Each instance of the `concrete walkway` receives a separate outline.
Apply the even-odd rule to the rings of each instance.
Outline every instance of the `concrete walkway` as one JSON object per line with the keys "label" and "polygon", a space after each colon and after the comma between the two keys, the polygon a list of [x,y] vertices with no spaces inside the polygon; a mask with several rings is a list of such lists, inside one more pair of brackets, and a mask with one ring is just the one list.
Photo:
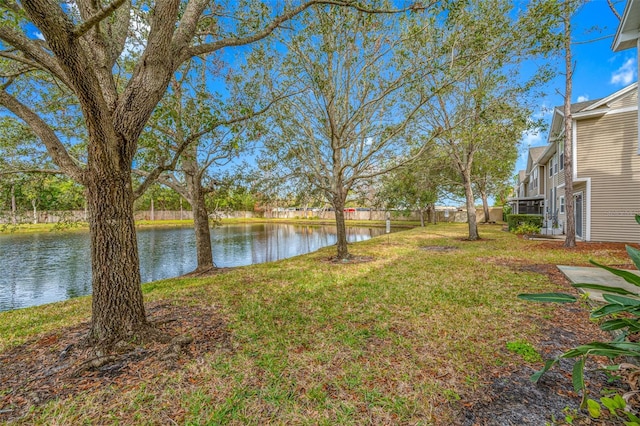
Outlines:
{"label": "concrete walkway", "polygon": [[[623,279],[601,268],[595,267],[584,267],[557,265],[558,269],[573,283],[582,283],[597,284],[606,286],[623,288],[636,293],[640,292],[640,288],[628,283]],[[590,298],[597,301],[605,301],[602,297],[602,292],[590,289],[578,289],[579,291],[588,293]],[[640,271],[632,270],[630,272],[640,275]]]}

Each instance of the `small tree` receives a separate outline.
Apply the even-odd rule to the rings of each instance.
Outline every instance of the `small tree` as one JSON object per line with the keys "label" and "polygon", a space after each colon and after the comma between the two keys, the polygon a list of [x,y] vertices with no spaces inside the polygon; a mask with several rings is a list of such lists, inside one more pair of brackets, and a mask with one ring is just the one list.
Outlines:
{"label": "small tree", "polygon": [[435,223],[436,219],[435,212],[435,204],[438,199],[442,180],[442,171],[443,159],[437,156],[434,147],[423,152],[419,157],[397,169],[390,172],[382,177],[382,187],[377,196],[383,206],[389,209],[394,208],[419,212],[421,225],[425,227],[425,212],[429,216],[427,221]]}
{"label": "small tree", "polygon": [[[416,138],[416,120],[421,109],[436,92],[449,84],[450,79],[425,86],[426,76],[442,65],[446,54],[437,42],[437,17],[435,9],[426,16],[407,15],[400,19],[383,15],[358,15],[349,10],[326,6],[311,9],[303,15],[304,30],[286,42],[287,52],[280,66],[278,80],[298,89],[299,94],[286,99],[275,107],[272,116],[274,130],[265,141],[271,174],[294,177],[305,187],[312,187],[321,191],[335,210],[338,240],[337,245],[337,259],[349,259],[346,235],[344,209],[348,198],[358,186],[411,160],[412,147],[427,145],[428,135]],[[421,46],[419,53],[415,53],[417,43]],[[420,147],[412,155],[420,155]]]}
{"label": "small tree", "polygon": [[[527,118],[530,114],[528,107],[534,87],[547,81],[550,76],[546,69],[540,69],[538,73],[525,79],[520,73],[520,62],[541,50],[545,51],[537,37],[544,33],[539,27],[547,28],[548,22],[537,20],[548,9],[533,3],[531,8],[513,18],[512,3],[501,0],[479,2],[472,2],[453,11],[447,18],[451,23],[444,40],[446,44],[453,46],[458,50],[459,61],[452,61],[450,68],[443,68],[440,73],[430,76],[430,84],[448,78],[448,74],[455,73],[460,76],[449,90],[436,93],[432,108],[426,110],[425,119],[427,130],[435,128],[443,129],[436,141],[450,157],[452,168],[456,171],[465,196],[470,240],[480,239],[476,221],[475,195],[473,191],[475,160],[484,151],[488,153],[482,160],[486,162],[495,160],[490,153],[500,152],[506,146],[515,144],[529,123]],[[470,63],[475,65],[470,73],[461,73],[459,68],[466,69]],[[505,161],[498,156],[496,163]],[[486,169],[492,168],[487,162]]]}
{"label": "small tree", "polygon": [[205,202],[207,195],[215,191],[219,179],[214,176],[221,174],[216,169],[227,165],[236,158],[261,131],[258,124],[250,122],[250,118],[266,111],[273,102],[260,105],[255,99],[267,99],[259,88],[261,81],[246,76],[247,81],[238,80],[232,70],[228,71],[225,79],[229,84],[226,102],[220,102],[221,95],[207,91],[207,87],[211,72],[203,63],[192,61],[184,66],[179,76],[175,76],[165,96],[152,115],[148,126],[140,141],[141,149],[138,155],[139,165],[133,172],[147,178],[135,191],[135,195],[140,196],[154,179],[173,189],[188,201],[193,213],[196,248],[197,266],[195,272],[202,273],[215,267],[212,248],[209,221],[209,211]]}

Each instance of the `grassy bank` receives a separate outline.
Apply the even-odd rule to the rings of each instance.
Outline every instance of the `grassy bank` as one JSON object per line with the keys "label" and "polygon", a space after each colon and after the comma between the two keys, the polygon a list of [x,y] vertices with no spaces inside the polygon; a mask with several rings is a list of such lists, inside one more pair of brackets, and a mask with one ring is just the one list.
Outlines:
{"label": "grassy bank", "polygon": [[[70,224],[65,224],[43,223],[34,224],[26,223],[14,225],[8,224],[0,225],[0,234],[25,233],[52,232],[63,232],[84,231],[88,230],[88,224],[84,222],[77,222]],[[310,225],[335,225],[335,221],[331,220],[309,219],[276,219],[254,218],[233,218],[229,219],[222,219],[220,224],[262,223],[284,223]],[[160,220],[154,221],[144,220],[136,221],[136,227],[140,228],[153,227],[186,227],[193,226],[193,220]],[[363,221],[347,220],[347,226],[380,227],[385,227],[386,221]],[[419,226],[420,222],[404,221],[395,221],[391,220],[392,226],[396,228],[408,228]]]}
{"label": "grassy bank", "polygon": [[[347,264],[327,263],[335,248],[277,262],[239,268],[207,278],[165,280],[144,285],[145,298],[150,307],[166,307],[207,327],[217,323],[215,338],[191,328],[182,331],[195,337],[194,347],[169,367],[138,366],[136,380],[119,381],[110,377],[100,388],[75,389],[64,397],[34,406],[19,422],[29,424],[119,423],[124,424],[401,424],[458,424],[466,399],[483,391],[487,371],[526,364],[521,356],[506,349],[508,341],[535,341],[545,328],[558,321],[556,308],[517,301],[517,293],[559,290],[550,277],[519,266],[525,264],[586,264],[590,258],[612,265],[627,261],[623,251],[598,250],[590,253],[562,250],[561,244],[523,240],[502,231],[500,226],[481,227],[482,241],[464,241],[466,224],[438,225],[396,233],[349,246],[352,253],[370,261]],[[19,349],[21,343],[65,335],[64,327],[73,327],[90,318],[89,298],[81,298],[52,305],[0,313],[0,356]],[[48,350],[57,353],[65,348],[53,343]],[[14,391],[0,386],[0,398]]]}

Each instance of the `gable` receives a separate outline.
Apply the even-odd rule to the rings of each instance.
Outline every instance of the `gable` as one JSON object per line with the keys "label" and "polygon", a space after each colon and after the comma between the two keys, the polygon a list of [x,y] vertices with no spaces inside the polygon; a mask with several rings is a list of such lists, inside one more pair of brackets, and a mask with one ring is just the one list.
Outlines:
{"label": "gable", "polygon": [[626,94],[626,96],[620,98],[615,100],[610,103],[610,107],[613,109],[631,108],[638,105],[638,91],[634,90]]}

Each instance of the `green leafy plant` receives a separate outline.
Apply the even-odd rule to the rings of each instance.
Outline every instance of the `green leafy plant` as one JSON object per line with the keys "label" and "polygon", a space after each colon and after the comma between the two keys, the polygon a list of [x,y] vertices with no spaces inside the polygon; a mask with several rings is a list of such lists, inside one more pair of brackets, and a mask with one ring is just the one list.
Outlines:
{"label": "green leafy plant", "polygon": [[540,232],[540,226],[538,226],[532,223],[522,223],[513,230],[511,232],[515,233],[517,235],[526,235],[539,234]]}
{"label": "green leafy plant", "polygon": [[541,356],[530,343],[522,340],[517,340],[512,342],[507,342],[506,346],[509,351],[516,353],[523,357],[524,360],[528,362],[539,362],[543,360]]}
{"label": "green leafy plant", "polygon": [[544,217],[542,215],[526,214],[510,214],[506,216],[509,231],[512,231],[520,226],[524,224],[531,224],[541,229]]}
{"label": "green leafy plant", "polygon": [[[599,325],[601,329],[607,331],[615,331],[619,333],[612,342],[594,342],[574,348],[553,359],[547,360],[543,368],[531,376],[532,381],[537,382],[543,375],[563,358],[577,358],[572,374],[573,385],[576,392],[583,391],[583,406],[590,403],[586,399],[586,387],[584,379],[584,369],[587,356],[604,356],[612,360],[617,357],[622,357],[640,358],[640,343],[627,341],[626,336],[640,331],[640,276],[628,271],[613,268],[603,265],[591,260],[591,263],[610,272],[638,288],[635,291],[595,284],[581,283],[572,284],[577,288],[601,291],[606,304],[592,311],[590,317],[594,319],[608,318]],[[518,298],[528,301],[562,303],[572,303],[578,300],[575,296],[562,293],[542,293],[540,294],[519,294]],[[640,269],[640,250],[627,245],[626,250],[637,269]],[[596,407],[592,404],[586,408],[596,413]],[[636,215],[635,219],[640,225],[640,215]],[[636,420],[631,419],[631,425]]]}
{"label": "green leafy plant", "polygon": [[589,416],[594,419],[599,419],[606,415],[603,407],[607,409],[609,417],[613,419],[617,419],[623,422],[625,426],[640,426],[640,418],[629,410],[625,399],[617,393],[613,398],[607,397],[602,397],[599,402],[592,399],[587,399],[586,403]]}

